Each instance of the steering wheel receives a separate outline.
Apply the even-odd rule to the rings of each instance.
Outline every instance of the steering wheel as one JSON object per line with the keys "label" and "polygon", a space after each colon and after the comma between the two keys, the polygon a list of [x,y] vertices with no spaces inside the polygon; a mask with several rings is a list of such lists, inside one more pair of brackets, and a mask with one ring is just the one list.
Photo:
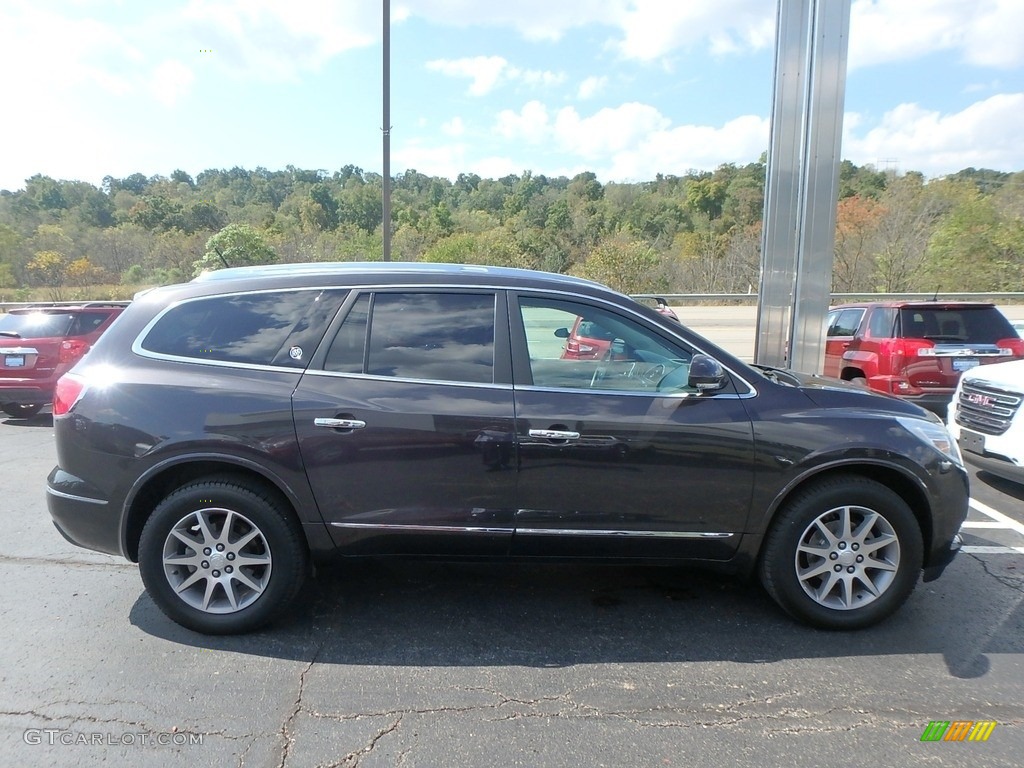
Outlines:
{"label": "steering wheel", "polygon": [[666,366],[662,363],[657,363],[641,373],[639,376],[640,381],[646,386],[656,388],[666,373]]}

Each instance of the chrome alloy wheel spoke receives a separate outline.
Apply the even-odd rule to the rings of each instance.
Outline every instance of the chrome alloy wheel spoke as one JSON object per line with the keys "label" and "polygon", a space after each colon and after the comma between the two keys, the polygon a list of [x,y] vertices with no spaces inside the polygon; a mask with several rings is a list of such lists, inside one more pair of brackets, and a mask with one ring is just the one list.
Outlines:
{"label": "chrome alloy wheel spoke", "polygon": [[243,515],[233,510],[218,508],[204,508],[185,515],[166,536],[163,553],[164,574],[175,593],[189,606],[205,613],[228,614],[244,609],[260,597],[268,586],[272,567],[272,557],[266,538],[259,528]]}
{"label": "chrome alloy wheel spoke", "polygon": [[892,584],[899,569],[900,555],[899,541],[891,525],[884,516],[874,510],[854,505],[835,507],[818,516],[806,527],[796,547],[795,566],[797,578],[804,592],[821,606],[838,610],[848,610],[860,608],[881,597]]}

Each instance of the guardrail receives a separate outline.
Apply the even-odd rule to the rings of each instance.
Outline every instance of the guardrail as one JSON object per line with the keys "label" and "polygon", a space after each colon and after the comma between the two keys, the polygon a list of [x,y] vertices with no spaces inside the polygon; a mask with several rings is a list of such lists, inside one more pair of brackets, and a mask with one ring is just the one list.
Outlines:
{"label": "guardrail", "polygon": [[[895,300],[926,301],[930,300],[959,301],[973,301],[997,303],[1024,303],[1024,292],[931,292],[927,293],[831,293],[832,304],[859,301],[882,301]],[[757,293],[682,294],[661,293],[632,294],[634,298],[653,299],[663,298],[669,303],[676,302],[686,303],[693,302],[723,302],[727,303],[756,304],[759,297]]]}
{"label": "guardrail", "polygon": [[[868,301],[909,300],[915,301],[942,300],[974,301],[1010,304],[1024,303],[1024,292],[933,292],[931,293],[831,293],[830,297],[833,304],[863,300]],[[759,297],[758,293],[679,294],[669,293],[643,293],[633,294],[633,298],[646,299],[663,299],[670,303],[674,302],[685,303],[721,303],[756,304]],[[117,303],[121,306],[130,302],[114,301],[11,302],[0,301],[0,313],[11,308],[76,306]]]}
{"label": "guardrail", "polygon": [[46,301],[27,302],[8,302],[0,301],[0,311],[6,311],[11,308],[48,308],[73,307],[127,306],[131,302],[127,300],[82,300],[78,301],[44,302]]}

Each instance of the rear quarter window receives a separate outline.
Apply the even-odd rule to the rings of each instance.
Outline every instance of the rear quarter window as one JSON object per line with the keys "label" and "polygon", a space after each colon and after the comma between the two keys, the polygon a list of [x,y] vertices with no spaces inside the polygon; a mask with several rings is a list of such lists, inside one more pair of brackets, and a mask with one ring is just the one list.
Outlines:
{"label": "rear quarter window", "polygon": [[303,368],[308,360],[347,293],[343,290],[326,290],[314,289],[211,297],[186,301],[167,310],[153,325],[140,344],[141,349],[154,354],[208,361]]}

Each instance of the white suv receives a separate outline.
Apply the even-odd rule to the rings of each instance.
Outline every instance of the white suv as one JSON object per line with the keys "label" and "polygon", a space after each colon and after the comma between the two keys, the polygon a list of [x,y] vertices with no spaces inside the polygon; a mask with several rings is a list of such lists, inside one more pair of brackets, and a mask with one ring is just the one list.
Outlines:
{"label": "white suv", "polygon": [[953,436],[957,438],[964,457],[971,463],[998,476],[1024,484],[1024,395],[1024,360],[978,367],[963,373],[948,412],[948,425]]}

